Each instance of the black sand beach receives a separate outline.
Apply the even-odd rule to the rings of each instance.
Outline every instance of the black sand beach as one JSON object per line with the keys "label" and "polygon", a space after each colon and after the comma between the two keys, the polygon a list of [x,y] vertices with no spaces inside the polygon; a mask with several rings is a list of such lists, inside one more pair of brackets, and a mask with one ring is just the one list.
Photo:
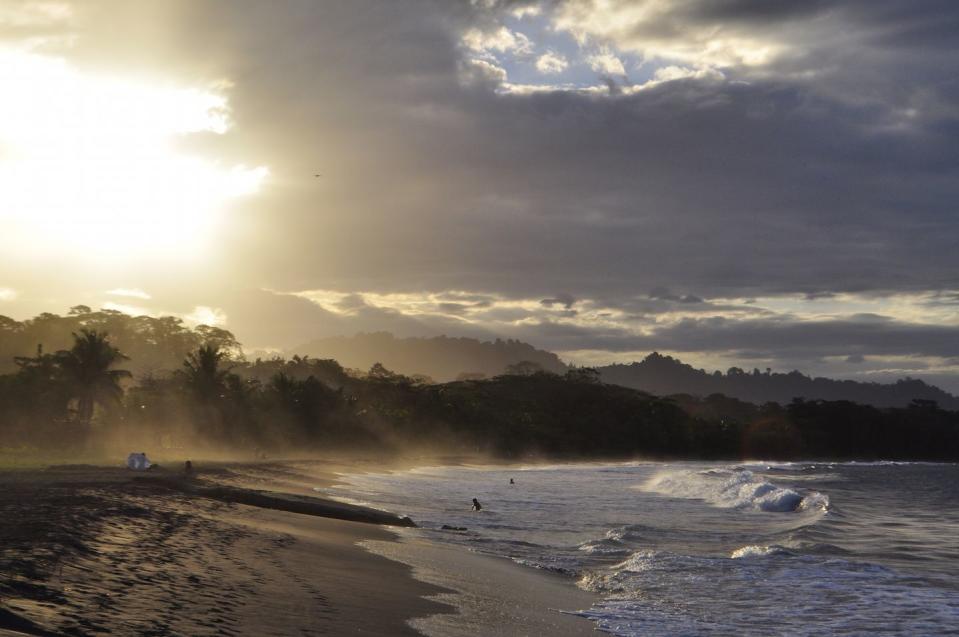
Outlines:
{"label": "black sand beach", "polygon": [[[360,542],[382,547],[396,542],[387,524],[404,524],[392,515],[306,496],[319,480],[351,467],[347,464],[318,466],[311,462],[308,474],[290,465],[221,465],[184,484],[172,471],[138,474],[122,469],[84,466],[0,472],[0,634],[55,635],[127,634],[148,635],[259,635],[418,634],[409,621],[441,613],[451,614],[445,621],[421,624],[428,634],[453,634],[448,627],[457,625],[457,606],[473,605],[484,592],[466,582],[443,587],[413,579],[411,566],[365,551]],[[589,622],[550,611],[544,601],[519,598],[532,615],[557,620],[558,634],[580,634],[591,631]],[[507,580],[500,564],[486,571],[484,557],[465,555],[461,564],[446,549],[435,549],[444,569],[468,568],[482,579]],[[409,553],[400,550],[394,558],[398,560]],[[508,622],[505,616],[486,620]],[[428,579],[437,580],[435,567]]]}

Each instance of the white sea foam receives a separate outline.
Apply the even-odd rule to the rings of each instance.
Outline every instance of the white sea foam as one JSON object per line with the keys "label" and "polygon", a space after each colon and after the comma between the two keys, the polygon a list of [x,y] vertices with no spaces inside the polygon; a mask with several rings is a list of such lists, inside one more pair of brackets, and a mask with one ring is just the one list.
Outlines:
{"label": "white sea foam", "polygon": [[599,540],[589,540],[578,545],[578,550],[588,554],[603,555],[608,555],[612,556],[629,554],[629,550],[622,542],[608,538],[604,538]]}
{"label": "white sea foam", "polygon": [[781,546],[775,545],[768,546],[764,545],[747,545],[733,551],[730,557],[736,559],[755,557],[764,557],[774,555],[792,555],[792,552]]}
{"label": "white sea foam", "polygon": [[727,508],[748,508],[772,512],[785,512],[801,510],[828,510],[829,501],[826,495],[816,492],[811,492],[804,495],[791,488],[779,486],[747,470],[710,469],[706,470],[674,470],[658,472],[641,486],[641,490],[674,497],[703,500],[715,506]]}

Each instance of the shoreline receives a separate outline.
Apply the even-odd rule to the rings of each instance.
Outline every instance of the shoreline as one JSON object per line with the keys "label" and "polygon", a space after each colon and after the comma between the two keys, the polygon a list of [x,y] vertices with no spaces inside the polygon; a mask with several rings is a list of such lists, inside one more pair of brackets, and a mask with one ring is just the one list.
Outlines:
{"label": "shoreline", "polygon": [[[391,541],[365,540],[358,544],[372,553],[409,566],[415,579],[441,590],[428,598],[452,607],[454,612],[443,612],[409,619],[409,624],[427,637],[467,637],[490,634],[506,637],[547,634],[560,637],[596,634],[595,623],[578,613],[591,607],[600,597],[576,586],[574,581],[559,574],[523,566],[506,557],[476,552],[423,537],[415,527],[390,529],[395,536]],[[340,483],[339,477],[363,473],[400,472],[439,466],[477,467],[493,465],[466,458],[430,458],[429,462],[407,463],[389,468],[375,467],[358,471],[352,467],[335,473],[335,477],[317,485],[318,490]],[[496,463],[497,467],[510,463]],[[376,506],[365,502],[363,506]]]}
{"label": "shoreline", "polygon": [[[198,468],[204,488],[171,488],[169,480],[181,480],[169,470],[139,474],[125,469],[79,465],[0,471],[0,620],[0,635],[83,635],[107,632],[161,635],[327,634],[438,635],[471,634],[460,627],[481,625],[500,634],[538,634],[529,626],[545,626],[556,635],[576,635],[594,631],[589,620],[549,610],[549,598],[525,596],[516,579],[568,596],[569,605],[588,607],[590,599],[570,582],[561,582],[513,563],[400,536],[397,529],[342,519],[342,512],[363,512],[357,519],[391,524],[397,516],[369,520],[368,510],[317,497],[315,488],[335,483],[339,475],[386,469],[378,459],[295,460],[264,463],[218,463]],[[513,601],[513,608],[505,613],[474,612],[491,592]],[[392,469],[407,469],[438,461],[448,464],[464,460],[434,457],[396,462]],[[519,616],[519,632],[503,632],[499,623]],[[252,489],[259,495],[252,501],[234,497]],[[480,573],[479,581],[454,577],[465,572]],[[285,506],[310,501],[309,511]]]}
{"label": "shoreline", "polygon": [[574,582],[559,575],[519,565],[507,558],[478,553],[401,533],[397,541],[365,540],[359,544],[374,554],[411,566],[413,578],[443,590],[428,599],[455,607],[456,613],[437,613],[422,617],[411,618],[408,623],[423,634],[432,637],[467,637],[490,634],[506,637],[520,637],[530,635],[578,636],[596,634],[595,624],[577,613],[590,608],[599,596],[577,588]]}
{"label": "shoreline", "polygon": [[[495,634],[503,637],[548,634],[560,637],[596,634],[595,623],[575,612],[590,608],[600,597],[576,586],[574,581],[558,574],[522,566],[506,557],[474,552],[419,536],[415,523],[411,528],[389,527],[391,538],[387,540],[370,539],[358,542],[358,546],[373,554],[409,566],[412,578],[439,589],[427,598],[445,605],[447,610],[425,616],[411,618],[406,622],[424,636],[466,637],[474,635]],[[288,481],[285,486],[326,497],[324,488],[343,483],[343,476],[371,473],[402,472],[433,467],[452,467],[511,466],[515,464],[463,456],[426,456],[417,458],[402,458],[386,467],[376,461],[370,463],[322,464],[322,473],[316,473],[316,460],[290,461],[284,466],[294,469],[297,476],[310,475],[310,482]],[[377,508],[375,503],[333,499],[353,506]]]}

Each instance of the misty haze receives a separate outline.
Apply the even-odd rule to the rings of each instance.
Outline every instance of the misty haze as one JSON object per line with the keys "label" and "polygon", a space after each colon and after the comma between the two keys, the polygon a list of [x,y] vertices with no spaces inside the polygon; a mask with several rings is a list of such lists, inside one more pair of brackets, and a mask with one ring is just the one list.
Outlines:
{"label": "misty haze", "polygon": [[350,0],[0,0],[0,635],[581,635],[959,635],[959,225],[959,5],[937,0]]}

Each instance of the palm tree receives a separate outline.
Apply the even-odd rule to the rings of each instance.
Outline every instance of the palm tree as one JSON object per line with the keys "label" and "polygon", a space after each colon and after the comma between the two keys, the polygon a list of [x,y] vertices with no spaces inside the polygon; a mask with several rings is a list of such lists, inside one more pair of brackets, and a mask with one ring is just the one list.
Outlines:
{"label": "palm tree", "polygon": [[280,404],[284,406],[290,406],[298,401],[297,392],[299,383],[295,379],[283,372],[278,372],[269,380],[268,387],[277,398]]}
{"label": "palm tree", "polygon": [[84,427],[90,425],[96,404],[104,406],[112,402],[118,402],[124,393],[119,380],[132,376],[129,371],[120,369],[111,369],[114,365],[128,358],[107,341],[107,333],[84,329],[77,333],[73,333],[74,345],[70,350],[58,352],[59,365],[77,401],[77,422]]}
{"label": "palm tree", "polygon": [[229,368],[223,368],[219,365],[227,357],[227,353],[214,343],[208,343],[189,353],[183,364],[183,369],[179,370],[178,374],[186,387],[199,399],[203,402],[207,402],[224,395],[227,389],[227,380],[230,374]]}
{"label": "palm tree", "polygon": [[183,368],[177,371],[176,375],[186,392],[192,395],[192,407],[196,424],[200,424],[207,438],[222,439],[232,432],[227,429],[235,428],[240,420],[235,412],[243,398],[243,388],[238,376],[231,373],[230,368],[222,365],[223,361],[229,359],[228,352],[215,342],[210,342],[189,353],[183,363]]}

